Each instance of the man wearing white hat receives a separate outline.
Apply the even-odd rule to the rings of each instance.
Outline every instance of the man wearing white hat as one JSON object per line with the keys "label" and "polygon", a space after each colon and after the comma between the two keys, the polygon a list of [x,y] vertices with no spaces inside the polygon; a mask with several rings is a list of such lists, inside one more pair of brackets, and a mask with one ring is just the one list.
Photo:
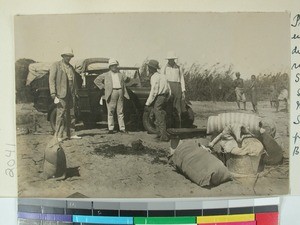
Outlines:
{"label": "man wearing white hat", "polygon": [[173,108],[175,109],[176,113],[176,127],[181,127],[181,114],[186,111],[184,102],[185,96],[185,83],[183,74],[181,69],[179,65],[176,64],[175,59],[178,59],[177,58],[176,54],[172,51],[168,52],[166,59],[169,60],[164,69],[164,73],[169,83],[170,87],[172,91],[173,103]]}
{"label": "man wearing white hat", "polygon": [[149,74],[151,77],[151,88],[148,99],[147,100],[145,104],[145,110],[149,110],[148,107],[153,104],[153,108],[155,116],[155,123],[157,131],[158,137],[159,137],[161,141],[169,141],[169,138],[166,129],[166,110],[167,102],[171,93],[171,90],[167,80],[165,76],[159,73],[158,70],[160,69],[158,60],[151,60],[147,63]]}
{"label": "man wearing white hat", "polygon": [[120,132],[127,133],[125,128],[123,108],[124,97],[130,99],[124,82],[128,79],[124,74],[119,72],[118,66],[119,64],[117,60],[110,58],[109,61],[109,67],[110,71],[106,73],[102,74],[95,79],[94,82],[99,89],[105,89],[105,98],[107,107],[108,115],[108,129],[109,129],[108,133],[111,134],[113,133],[114,125],[114,116],[116,109],[117,111],[118,121]]}
{"label": "man wearing white hat", "polygon": [[64,131],[66,130],[68,139],[78,139],[82,137],[75,135],[71,135],[71,127],[73,133],[75,130],[75,118],[74,109],[76,90],[76,86],[75,71],[73,67],[70,63],[71,58],[74,57],[73,50],[67,46],[61,53],[62,60],[54,63],[50,68],[49,81],[49,85],[51,97],[53,98],[57,108],[56,123],[56,130],[55,135],[59,141],[63,141]]}

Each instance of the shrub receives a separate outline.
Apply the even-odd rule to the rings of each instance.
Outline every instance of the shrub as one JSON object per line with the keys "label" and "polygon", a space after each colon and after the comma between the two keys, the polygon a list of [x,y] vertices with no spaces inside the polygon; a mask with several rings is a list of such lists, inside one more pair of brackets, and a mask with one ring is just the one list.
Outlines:
{"label": "shrub", "polygon": [[20,59],[16,61],[15,66],[15,79],[16,97],[16,101],[17,103],[21,102],[25,103],[26,102],[31,102],[33,101],[33,97],[31,93],[31,91],[29,87],[26,87],[26,81],[28,73],[28,67],[30,64],[35,62],[34,60],[30,59]]}

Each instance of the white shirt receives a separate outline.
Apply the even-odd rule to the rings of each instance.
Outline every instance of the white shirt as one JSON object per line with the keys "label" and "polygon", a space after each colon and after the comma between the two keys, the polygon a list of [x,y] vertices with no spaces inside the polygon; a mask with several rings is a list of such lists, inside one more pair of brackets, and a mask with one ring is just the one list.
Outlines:
{"label": "white shirt", "polygon": [[111,72],[112,80],[113,89],[114,88],[121,88],[120,80],[119,77],[118,73]]}
{"label": "white shirt", "polygon": [[183,93],[185,90],[185,83],[182,71],[180,67],[176,65],[173,67],[172,67],[167,64],[164,70],[164,72],[168,81],[171,82],[177,82],[181,84],[181,87]]}
{"label": "white shirt", "polygon": [[160,74],[161,73],[155,72],[151,77],[150,84],[151,82],[151,88],[149,96],[146,102],[146,105],[149,106],[155,99],[157,95],[166,94],[171,94],[171,90],[167,80],[165,76]]}

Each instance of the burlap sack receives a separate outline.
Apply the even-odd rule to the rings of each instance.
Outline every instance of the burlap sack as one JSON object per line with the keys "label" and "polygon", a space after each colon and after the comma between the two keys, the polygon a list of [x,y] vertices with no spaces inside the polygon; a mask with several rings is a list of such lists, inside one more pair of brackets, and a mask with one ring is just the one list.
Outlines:
{"label": "burlap sack", "polygon": [[220,160],[210,153],[201,147],[196,140],[184,140],[176,149],[173,156],[172,155],[172,160],[178,170],[188,177],[192,181],[201,186],[216,186],[224,182],[231,180],[231,175],[228,170]]}
{"label": "burlap sack", "polygon": [[66,170],[66,157],[64,151],[62,147],[59,143],[56,138],[53,138],[48,144],[46,147],[44,154],[44,167],[43,171],[44,177],[45,179],[62,177],[65,176]]}

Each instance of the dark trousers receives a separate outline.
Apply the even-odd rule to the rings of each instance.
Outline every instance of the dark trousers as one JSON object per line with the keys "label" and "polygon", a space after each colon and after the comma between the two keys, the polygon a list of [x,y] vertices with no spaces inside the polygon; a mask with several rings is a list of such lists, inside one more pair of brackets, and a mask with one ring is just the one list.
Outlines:
{"label": "dark trousers", "polygon": [[154,107],[155,123],[158,135],[162,136],[166,136],[167,135],[166,128],[166,114],[167,100],[167,96],[165,95],[158,95],[155,100],[154,105]]}
{"label": "dark trousers", "polygon": [[66,131],[68,139],[71,135],[71,127],[73,132],[74,132],[75,128],[75,121],[74,104],[74,100],[75,100],[73,92],[73,86],[74,85],[70,84],[69,89],[65,98],[61,98],[59,99],[59,103],[57,104],[56,125],[56,137],[61,138],[63,138],[64,131]]}

